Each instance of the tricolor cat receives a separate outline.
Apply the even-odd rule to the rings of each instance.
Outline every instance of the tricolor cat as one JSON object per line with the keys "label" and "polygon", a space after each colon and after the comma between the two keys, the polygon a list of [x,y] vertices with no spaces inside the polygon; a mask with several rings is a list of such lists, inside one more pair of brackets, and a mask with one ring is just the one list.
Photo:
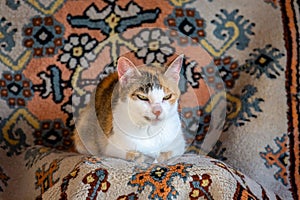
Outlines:
{"label": "tricolor cat", "polygon": [[185,141],[181,127],[181,123],[178,111],[178,100],[180,96],[180,91],[178,87],[180,72],[183,60],[183,55],[179,55],[168,67],[148,66],[137,67],[128,59],[124,57],[119,57],[117,65],[117,72],[106,78],[98,85],[94,97],[92,97],[91,102],[80,115],[76,127],[74,135],[76,149],[79,153],[110,156],[132,160],[143,160],[147,158],[152,158],[162,162],[174,156],[178,156],[183,154],[185,150]]}

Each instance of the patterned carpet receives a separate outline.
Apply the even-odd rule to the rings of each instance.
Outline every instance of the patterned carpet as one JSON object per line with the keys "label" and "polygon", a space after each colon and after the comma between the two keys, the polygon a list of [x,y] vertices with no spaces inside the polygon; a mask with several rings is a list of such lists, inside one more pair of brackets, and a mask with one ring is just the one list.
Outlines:
{"label": "patterned carpet", "polygon": [[[1,0],[0,5],[0,177],[0,199],[171,199],[300,199],[300,86],[299,43],[300,9],[299,1],[253,0],[230,1],[214,0],[158,0],[147,1],[107,0],[101,1],[79,0]],[[117,58],[124,55],[138,65],[148,63],[168,63],[182,52],[186,55],[181,75],[180,88],[181,92],[180,109],[185,136],[189,144],[187,155],[160,165],[138,166],[134,163],[111,158],[99,158],[73,153],[72,133],[76,125],[76,118],[81,110],[89,101],[92,91],[99,82],[114,72]]]}

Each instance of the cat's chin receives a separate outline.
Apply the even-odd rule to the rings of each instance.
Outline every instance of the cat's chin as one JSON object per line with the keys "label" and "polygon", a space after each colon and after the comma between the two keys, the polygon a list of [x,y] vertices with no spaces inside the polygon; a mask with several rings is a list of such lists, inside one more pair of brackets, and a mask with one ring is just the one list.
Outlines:
{"label": "cat's chin", "polygon": [[163,122],[161,121],[163,120],[158,119],[155,119],[150,121],[151,125],[155,125],[153,126],[158,125]]}

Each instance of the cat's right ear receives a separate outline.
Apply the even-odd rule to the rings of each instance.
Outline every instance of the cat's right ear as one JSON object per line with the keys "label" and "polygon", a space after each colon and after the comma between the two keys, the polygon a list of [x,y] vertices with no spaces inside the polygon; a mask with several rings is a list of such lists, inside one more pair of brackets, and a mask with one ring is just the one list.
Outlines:
{"label": "cat's right ear", "polygon": [[181,70],[184,57],[184,54],[179,55],[172,63],[171,63],[167,69],[166,73],[165,71],[165,76],[168,77],[172,78],[172,79],[178,83],[178,82],[180,78],[180,72]]}
{"label": "cat's right ear", "polygon": [[117,65],[117,69],[119,80],[121,84],[121,85],[125,85],[128,81],[128,80],[134,73],[135,72],[140,75],[140,73],[136,67],[128,58],[124,57],[120,57],[118,60]]}

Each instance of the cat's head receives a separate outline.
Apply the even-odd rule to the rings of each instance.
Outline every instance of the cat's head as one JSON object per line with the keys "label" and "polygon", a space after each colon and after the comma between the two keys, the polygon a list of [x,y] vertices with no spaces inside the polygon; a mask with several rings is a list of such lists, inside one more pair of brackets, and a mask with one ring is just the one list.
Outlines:
{"label": "cat's head", "polygon": [[160,66],[145,66],[137,67],[128,59],[124,57],[119,57],[117,68],[120,86],[119,89],[119,97],[122,103],[127,106],[130,118],[135,124],[140,125],[158,124],[168,118],[174,115],[177,115],[178,104],[178,100],[180,96],[180,91],[178,87],[178,84],[180,76],[180,72],[183,60],[183,55],[179,55],[168,67]]}

